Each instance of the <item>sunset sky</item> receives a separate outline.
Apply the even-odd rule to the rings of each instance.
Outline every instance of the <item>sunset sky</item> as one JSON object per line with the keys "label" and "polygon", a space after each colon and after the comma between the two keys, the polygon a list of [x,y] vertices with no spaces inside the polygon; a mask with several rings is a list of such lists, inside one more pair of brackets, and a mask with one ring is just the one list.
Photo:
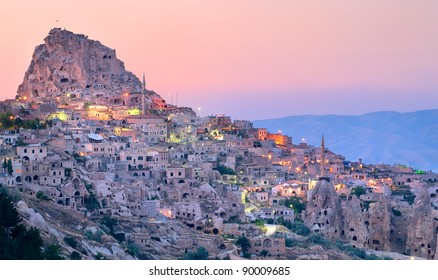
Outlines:
{"label": "sunset sky", "polygon": [[405,1],[394,0],[366,1],[295,1],[291,0],[257,1],[224,0],[220,1],[191,0],[179,1],[153,0],[96,1],[82,0],[70,1],[50,0],[28,1],[12,1],[0,0],[0,86],[0,100],[14,97],[28,67],[35,46],[42,43],[51,28],[62,27],[76,33],[82,33],[116,50],[119,59],[123,60],[127,69],[140,77],[145,72],[148,87],[170,102],[170,95],[178,93],[178,104],[201,109],[201,116],[219,112],[230,115],[234,118],[259,119],[301,114],[359,114],[373,111],[394,110],[402,112],[438,108],[438,1],[429,0]]}

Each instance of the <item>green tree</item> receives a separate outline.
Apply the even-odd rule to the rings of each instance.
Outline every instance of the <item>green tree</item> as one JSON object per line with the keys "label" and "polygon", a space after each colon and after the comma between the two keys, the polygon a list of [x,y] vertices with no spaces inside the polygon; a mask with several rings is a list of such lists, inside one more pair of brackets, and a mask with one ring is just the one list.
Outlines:
{"label": "green tree", "polygon": [[70,236],[66,236],[65,238],[64,236],[64,241],[71,247],[74,249],[76,249],[78,244],[78,242],[75,238]]}
{"label": "green tree", "polygon": [[81,260],[82,258],[80,254],[81,253],[79,253],[76,251],[75,251],[71,253],[70,258],[72,260]]}
{"label": "green tree", "polygon": [[217,165],[217,167],[213,169],[219,171],[220,174],[223,175],[236,175],[236,173],[230,168],[223,165]]}
{"label": "green tree", "polygon": [[6,170],[8,166],[6,158],[4,158],[3,165],[4,172]]}
{"label": "green tree", "polygon": [[259,227],[261,227],[261,228],[265,226],[265,222],[261,219],[257,219],[251,222],[253,223]]}
{"label": "green tree", "polygon": [[105,215],[102,220],[101,223],[101,224],[106,226],[109,230],[112,235],[114,232],[114,228],[117,224],[117,220],[108,215]]}
{"label": "green tree", "polygon": [[361,195],[366,193],[365,189],[363,187],[359,186],[358,186],[356,187],[355,187],[351,189],[351,193],[349,194],[354,195],[355,195],[359,198]]}
{"label": "green tree", "polygon": [[64,258],[61,254],[61,247],[58,245],[52,244],[51,246],[50,244],[44,252],[44,258],[47,260],[63,260]]}
{"label": "green tree", "polygon": [[85,199],[85,206],[88,211],[93,211],[97,209],[101,208],[100,204],[96,197],[94,193],[91,193],[89,197]]}
{"label": "green tree", "polygon": [[8,174],[11,175],[13,174],[12,160],[9,158],[7,161],[7,166]]}
{"label": "green tree", "polygon": [[251,246],[250,242],[248,238],[244,236],[239,236],[236,241],[235,243],[236,245],[241,247],[243,253],[246,254]]}
{"label": "green tree", "polygon": [[43,245],[39,230],[33,227],[28,229],[22,224],[20,224],[20,218],[17,211],[13,205],[11,198],[5,193],[0,193],[0,259],[5,260],[32,260],[43,259],[43,256],[41,248]]}
{"label": "green tree", "polygon": [[260,257],[261,255],[264,259],[269,253],[269,251],[268,251],[265,249],[260,252]]}
{"label": "green tree", "polygon": [[289,208],[294,209],[294,212],[298,214],[302,212],[306,207],[306,203],[301,198],[297,196],[293,196],[284,200],[281,204]]}

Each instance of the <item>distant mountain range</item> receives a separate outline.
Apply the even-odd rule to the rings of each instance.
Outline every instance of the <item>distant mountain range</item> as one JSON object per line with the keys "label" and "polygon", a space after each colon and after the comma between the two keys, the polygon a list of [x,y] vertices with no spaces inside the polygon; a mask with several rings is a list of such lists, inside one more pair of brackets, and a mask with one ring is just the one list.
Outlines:
{"label": "distant mountain range", "polygon": [[405,164],[420,169],[438,172],[438,109],[425,110],[407,113],[389,112],[375,112],[357,116],[329,115],[309,115],[291,116],[280,118],[254,121],[255,127],[263,127],[272,132],[282,131],[282,133],[293,137],[293,144],[301,143],[303,137],[311,145],[319,146],[323,132],[325,139],[325,145],[333,152],[344,155],[347,160],[356,161],[360,158],[366,163],[372,163]]}

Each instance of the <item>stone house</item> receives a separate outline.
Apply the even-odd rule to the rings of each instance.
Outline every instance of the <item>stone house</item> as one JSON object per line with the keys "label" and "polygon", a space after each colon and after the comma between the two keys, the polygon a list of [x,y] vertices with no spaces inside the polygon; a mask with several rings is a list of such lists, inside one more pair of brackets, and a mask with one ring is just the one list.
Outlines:
{"label": "stone house", "polygon": [[250,242],[251,246],[248,250],[248,253],[251,254],[260,255],[260,253],[264,250],[266,250],[270,256],[282,256],[284,255],[286,251],[285,240],[284,238],[262,237],[263,238],[250,238]]}

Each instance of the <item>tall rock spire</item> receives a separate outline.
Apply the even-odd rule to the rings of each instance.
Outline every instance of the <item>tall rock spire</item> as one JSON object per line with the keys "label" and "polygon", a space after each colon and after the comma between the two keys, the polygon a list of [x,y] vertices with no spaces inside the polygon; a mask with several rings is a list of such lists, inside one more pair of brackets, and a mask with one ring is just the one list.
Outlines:
{"label": "tall rock spire", "polygon": [[322,134],[321,145],[321,165],[320,167],[321,171],[320,169],[321,176],[324,176],[325,174],[325,169],[324,171],[325,163],[325,147],[324,138],[324,134]]}

